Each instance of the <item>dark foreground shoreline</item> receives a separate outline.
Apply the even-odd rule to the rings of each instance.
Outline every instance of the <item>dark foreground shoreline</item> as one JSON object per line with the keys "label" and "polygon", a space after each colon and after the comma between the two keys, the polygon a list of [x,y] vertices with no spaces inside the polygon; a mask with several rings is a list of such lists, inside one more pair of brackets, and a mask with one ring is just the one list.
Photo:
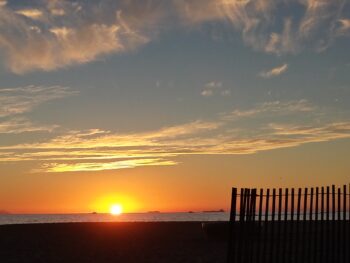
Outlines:
{"label": "dark foreground shoreline", "polygon": [[4,263],[31,262],[41,263],[60,262],[70,263],[101,262],[140,263],[145,262],[160,263],[164,262],[169,263],[175,262],[184,263],[188,262],[199,263],[205,262],[210,263],[221,263],[226,262],[226,256],[227,242],[222,240],[209,240],[204,233],[200,222],[147,222],[143,223],[69,223],[14,225],[0,225],[0,262]]}

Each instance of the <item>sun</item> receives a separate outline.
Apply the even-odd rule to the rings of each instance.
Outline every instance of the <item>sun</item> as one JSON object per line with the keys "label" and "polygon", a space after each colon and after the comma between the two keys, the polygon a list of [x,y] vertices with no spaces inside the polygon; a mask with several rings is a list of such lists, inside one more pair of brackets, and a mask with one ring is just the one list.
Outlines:
{"label": "sun", "polygon": [[112,205],[110,209],[110,213],[113,215],[118,215],[122,214],[123,211],[121,210],[123,210],[121,205],[119,204],[116,204]]}

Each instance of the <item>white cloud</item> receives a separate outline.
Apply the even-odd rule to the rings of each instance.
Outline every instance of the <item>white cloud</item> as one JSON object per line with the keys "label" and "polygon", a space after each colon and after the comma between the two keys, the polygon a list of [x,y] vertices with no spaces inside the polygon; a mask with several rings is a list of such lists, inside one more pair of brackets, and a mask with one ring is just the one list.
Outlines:
{"label": "white cloud", "polygon": [[283,65],[273,68],[267,71],[263,71],[258,75],[261,76],[263,78],[270,78],[278,76],[284,73],[288,70],[288,64],[283,64]]}

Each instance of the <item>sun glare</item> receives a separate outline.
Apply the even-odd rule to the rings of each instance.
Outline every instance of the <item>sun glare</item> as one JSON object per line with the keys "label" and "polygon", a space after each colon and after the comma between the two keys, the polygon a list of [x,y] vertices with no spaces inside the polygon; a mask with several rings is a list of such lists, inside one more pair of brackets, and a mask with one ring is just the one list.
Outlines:
{"label": "sun glare", "polygon": [[113,215],[118,215],[122,214],[122,210],[123,210],[121,205],[119,204],[114,204],[116,205],[112,205],[110,209],[110,213]]}

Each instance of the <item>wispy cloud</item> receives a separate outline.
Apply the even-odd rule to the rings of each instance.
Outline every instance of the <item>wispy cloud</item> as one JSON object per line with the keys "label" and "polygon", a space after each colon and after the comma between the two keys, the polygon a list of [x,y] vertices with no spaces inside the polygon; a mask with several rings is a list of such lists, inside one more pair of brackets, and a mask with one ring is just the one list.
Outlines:
{"label": "wispy cloud", "polygon": [[288,70],[288,64],[283,64],[283,65],[273,68],[267,71],[263,71],[260,73],[259,74],[260,77],[265,78],[270,78],[278,76],[284,73]]}
{"label": "wispy cloud", "polygon": [[32,19],[39,19],[43,16],[43,12],[37,9],[22,9],[15,11],[16,13]]}
{"label": "wispy cloud", "polygon": [[266,114],[274,116],[288,115],[295,114],[312,113],[320,110],[308,101],[304,99],[299,100],[283,101],[275,101],[262,103],[257,105],[253,108],[243,110],[241,109],[237,109],[233,111],[228,113],[224,113],[220,114],[222,120],[236,120],[241,118],[245,118],[258,117],[259,115]]}
{"label": "wispy cloud", "polygon": [[338,32],[336,32],[340,35],[345,35],[343,36],[350,35],[350,19],[339,19],[340,27],[338,28]]}
{"label": "wispy cloud", "polygon": [[28,86],[26,87],[10,88],[0,89],[0,117],[21,114],[31,111],[35,107],[41,104],[51,100],[58,99],[77,94],[77,91],[72,91],[69,87],[55,86],[48,87],[42,86]]}
{"label": "wispy cloud", "polygon": [[111,162],[104,162],[100,163],[96,162],[90,163],[75,163],[71,164],[61,163],[51,163],[43,165],[38,169],[33,172],[68,172],[97,171],[116,170],[118,169],[133,168],[141,166],[161,166],[174,165],[178,163],[169,160],[155,159],[133,159],[131,160],[122,160]]}
{"label": "wispy cloud", "polygon": [[[142,4],[138,3],[138,7],[133,3],[125,1],[121,4],[111,1],[100,1],[94,2],[79,1],[75,2],[65,1],[52,1],[46,0],[41,7],[16,10],[6,4],[0,10],[0,48],[4,51],[7,67],[12,71],[19,74],[34,70],[41,70],[48,71],[74,64],[80,64],[93,61],[105,55],[130,51],[150,41],[147,31],[149,27],[155,23],[160,17],[158,5],[152,4],[148,1]],[[157,28],[153,27],[152,35]]]}
{"label": "wispy cloud", "polygon": [[202,91],[201,94],[201,95],[205,97],[209,97],[213,95],[213,90],[209,89],[206,89]]}
{"label": "wispy cloud", "polygon": [[222,82],[218,81],[212,81],[207,83],[206,83],[204,88],[201,92],[201,95],[205,97],[210,97],[214,95],[229,96],[231,93],[229,89],[224,89],[224,86]]}
{"label": "wispy cloud", "polygon": [[60,126],[56,125],[45,125],[32,122],[26,115],[36,107],[52,100],[59,99],[76,94],[78,93],[67,87],[55,86],[48,87],[40,86],[26,86],[28,87],[6,88],[0,89],[0,134],[12,134],[10,135],[32,132],[52,132]]}
{"label": "wispy cloud", "polygon": [[[349,30],[348,22],[349,18],[344,14],[346,0],[283,0],[247,0],[243,1],[211,0],[146,0],[141,2],[136,0],[120,1],[105,0],[89,1],[58,1],[42,0],[39,5],[35,0],[25,8],[16,9],[16,4],[10,4],[2,0],[0,4],[0,48],[4,54],[6,66],[13,72],[20,74],[35,70],[49,71],[72,65],[87,63],[108,56],[135,50],[150,42],[162,31],[180,24],[193,27],[212,22],[227,22],[237,31],[241,34],[244,42],[253,49],[273,54],[296,53],[308,47],[318,51],[324,50],[332,44],[337,37],[347,35]],[[291,14],[290,10],[298,11]],[[304,14],[300,17],[294,14]]]}
{"label": "wispy cloud", "polygon": [[[264,0],[251,1],[201,0],[177,0],[175,4],[182,19],[186,23],[192,25],[200,25],[207,22],[218,21],[229,21],[235,29],[240,32],[245,43],[255,49],[269,53],[277,54],[290,53],[295,53],[307,47],[311,47],[319,51],[326,49],[334,40],[337,36],[337,22],[341,17],[345,4],[345,0],[303,0],[299,1],[289,0],[284,1]],[[301,18],[288,12],[292,9],[297,9],[302,10],[304,14]],[[278,29],[277,24],[283,26]],[[285,16],[280,14],[285,12]]]}
{"label": "wispy cloud", "polygon": [[39,132],[43,131],[47,132],[51,132],[59,126],[55,125],[40,125],[32,123],[31,121],[25,118],[21,117],[19,118],[18,117],[8,120],[0,121],[0,134],[18,134],[28,132]]}
{"label": "wispy cloud", "polygon": [[[162,128],[147,132],[129,133],[118,133],[96,129],[84,131],[72,131],[59,135],[52,139],[36,143],[15,144],[0,147],[0,162],[13,162],[34,161],[40,165],[33,171],[38,172],[98,171],[154,165],[176,165],[176,156],[196,154],[252,154],[256,152],[288,147],[295,147],[306,143],[328,141],[343,138],[350,138],[350,121],[346,119],[331,121],[333,112],[313,105],[305,99],[296,101],[274,101],[262,103],[251,108],[243,109],[236,109],[229,113],[221,114],[213,121],[195,121],[179,125]],[[282,116],[291,120],[287,123],[282,121]]]}

